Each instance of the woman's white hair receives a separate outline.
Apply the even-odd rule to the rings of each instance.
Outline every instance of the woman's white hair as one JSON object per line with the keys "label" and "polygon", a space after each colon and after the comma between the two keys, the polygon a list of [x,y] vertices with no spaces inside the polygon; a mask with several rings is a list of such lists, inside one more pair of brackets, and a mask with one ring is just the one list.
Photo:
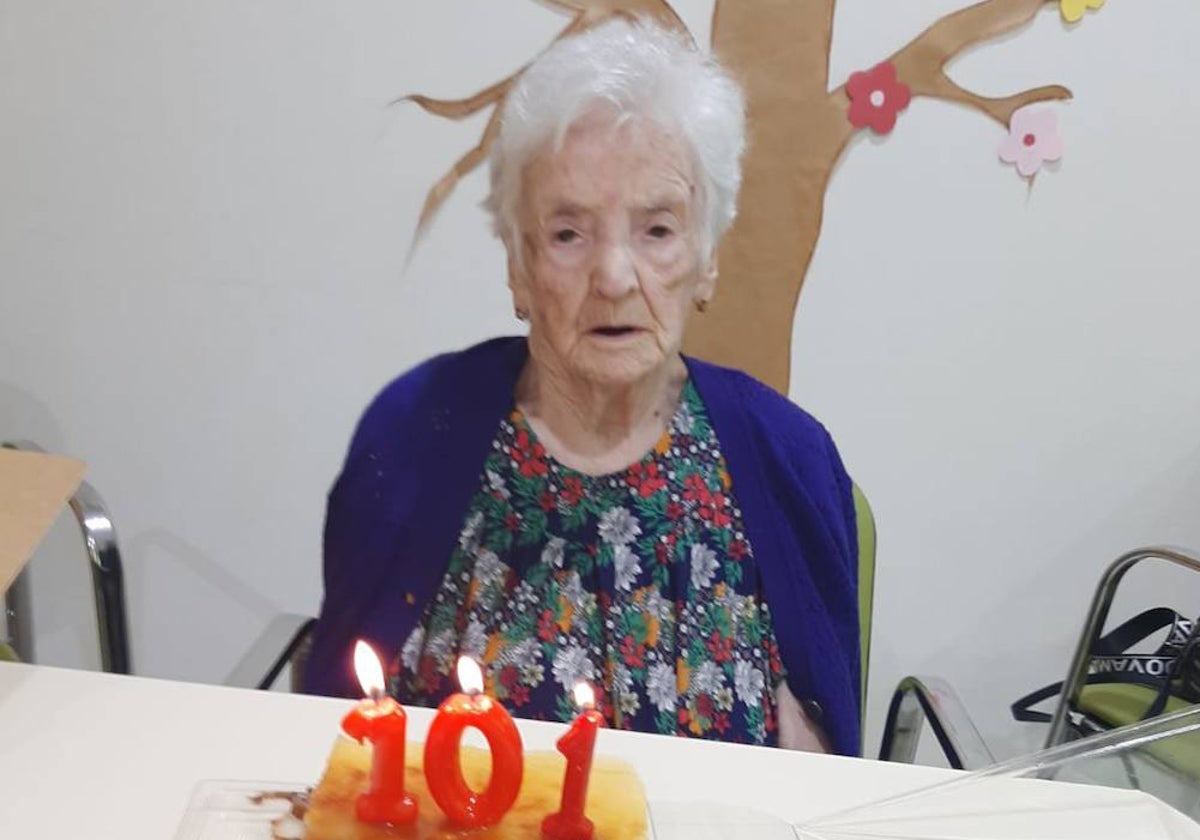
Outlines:
{"label": "woman's white hair", "polygon": [[484,207],[492,214],[493,230],[511,247],[517,247],[519,204],[523,169],[548,143],[559,149],[571,125],[600,106],[613,111],[616,125],[645,118],[679,139],[690,152],[696,179],[700,252],[706,259],[735,218],[741,179],[741,157],[745,147],[745,104],[742,90],[712,56],[696,48],[683,36],[648,20],[617,17],[583,32],[557,41],[520,75],[507,97],[501,117],[501,125],[490,156],[491,190]]}

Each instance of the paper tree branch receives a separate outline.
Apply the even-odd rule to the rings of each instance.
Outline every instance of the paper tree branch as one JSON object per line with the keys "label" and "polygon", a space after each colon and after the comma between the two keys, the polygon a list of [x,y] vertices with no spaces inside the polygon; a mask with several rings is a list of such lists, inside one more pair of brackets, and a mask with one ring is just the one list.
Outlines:
{"label": "paper tree branch", "polygon": [[[984,97],[960,87],[945,74],[945,66],[968,48],[984,41],[991,40],[1028,24],[1042,7],[1056,0],[985,0],[946,16],[931,26],[888,59],[896,69],[897,77],[911,88],[912,94],[965,104],[990,116],[1006,128],[1014,111],[1033,102],[1070,99],[1072,94],[1067,88],[1057,85],[1043,86],[1007,97],[995,98]],[[840,99],[845,97],[844,85],[832,94]]]}

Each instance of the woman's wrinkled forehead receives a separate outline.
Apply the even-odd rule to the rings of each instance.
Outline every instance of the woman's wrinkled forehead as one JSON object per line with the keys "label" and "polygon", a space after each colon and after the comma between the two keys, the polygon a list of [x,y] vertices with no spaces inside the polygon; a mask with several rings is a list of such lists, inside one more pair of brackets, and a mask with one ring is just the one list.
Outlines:
{"label": "woman's wrinkled forehead", "polygon": [[591,113],[571,124],[560,140],[549,142],[532,158],[522,174],[520,203],[523,211],[540,218],[556,212],[594,210],[619,204],[623,209],[646,210],[665,209],[689,217],[695,193],[694,164],[685,146],[674,133],[649,120],[618,117],[604,111]]}

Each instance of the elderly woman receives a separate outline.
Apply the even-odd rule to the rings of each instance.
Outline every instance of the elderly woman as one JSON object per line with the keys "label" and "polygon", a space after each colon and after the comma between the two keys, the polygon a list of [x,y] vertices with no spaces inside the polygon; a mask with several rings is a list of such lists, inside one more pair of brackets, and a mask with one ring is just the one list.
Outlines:
{"label": "elderly woman", "polygon": [[427,361],[387,386],[364,414],[329,500],[325,540],[325,596],[307,676],[310,691],[354,696],[351,646],[366,637],[392,661],[392,690],[403,703],[434,705],[455,689],[454,664],[463,653],[479,659],[488,675],[488,690],[519,717],[565,720],[574,714],[570,691],[579,679],[593,682],[610,725],[643,731],[858,754],[859,678],[854,511],[849,481],[827,431],[807,414],[755,379],[680,355],[681,343],[691,310],[703,311],[716,290],[715,245],[734,218],[744,140],[744,106],[740,90],[718,65],[679,37],[645,22],[616,20],[555,44],[523,74],[508,97],[491,161],[490,211],[508,254],[508,275],[516,316],[529,324],[528,338],[501,339]]}

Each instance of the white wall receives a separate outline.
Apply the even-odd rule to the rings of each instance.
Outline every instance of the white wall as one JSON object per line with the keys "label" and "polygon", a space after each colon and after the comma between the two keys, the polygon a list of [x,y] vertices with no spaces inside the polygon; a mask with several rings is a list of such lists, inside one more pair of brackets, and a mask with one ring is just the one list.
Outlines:
{"label": "white wall", "polygon": [[[89,477],[110,503],[125,547],[138,672],[192,680],[221,681],[262,626],[279,610],[313,612],[319,602],[319,538],[324,498],[359,410],[388,377],[428,354],[514,329],[504,287],[501,249],[485,233],[482,174],[463,182],[404,275],[406,248],[426,188],[481,131],[481,118],[450,124],[388,101],[409,91],[463,96],[511,71],[551,38],[563,20],[532,1],[165,3],[131,0],[101,4],[0,2],[0,438],[28,437],[90,461]],[[940,672],[955,683],[998,752],[1013,752],[1036,736],[1007,722],[1005,706],[1017,693],[1060,677],[1090,589],[1103,564],[1123,549],[1156,540],[1200,546],[1200,389],[1196,383],[1199,249],[1191,204],[1200,187],[1191,147],[1200,131],[1200,95],[1188,38],[1200,30],[1200,10],[1188,0],[1116,1],[1069,33],[1048,10],[1028,32],[973,52],[953,67],[961,81],[991,94],[1054,81],[1073,87],[1077,100],[1061,109],[1067,152],[1060,170],[1038,178],[1032,192],[994,157],[1001,129],[976,113],[918,100],[885,143],[859,142],[840,167],[829,193],[825,229],[797,317],[795,396],[827,422],[878,511],[880,542],[870,740],[891,686],[904,671]],[[835,78],[874,62],[961,0],[841,1],[832,61]],[[85,592],[64,582],[76,568],[68,525],[61,525],[35,561],[45,661],[89,665]],[[1171,600],[1175,579],[1146,577],[1137,593],[1152,602]],[[708,3],[692,0],[683,11],[706,35]]]}

